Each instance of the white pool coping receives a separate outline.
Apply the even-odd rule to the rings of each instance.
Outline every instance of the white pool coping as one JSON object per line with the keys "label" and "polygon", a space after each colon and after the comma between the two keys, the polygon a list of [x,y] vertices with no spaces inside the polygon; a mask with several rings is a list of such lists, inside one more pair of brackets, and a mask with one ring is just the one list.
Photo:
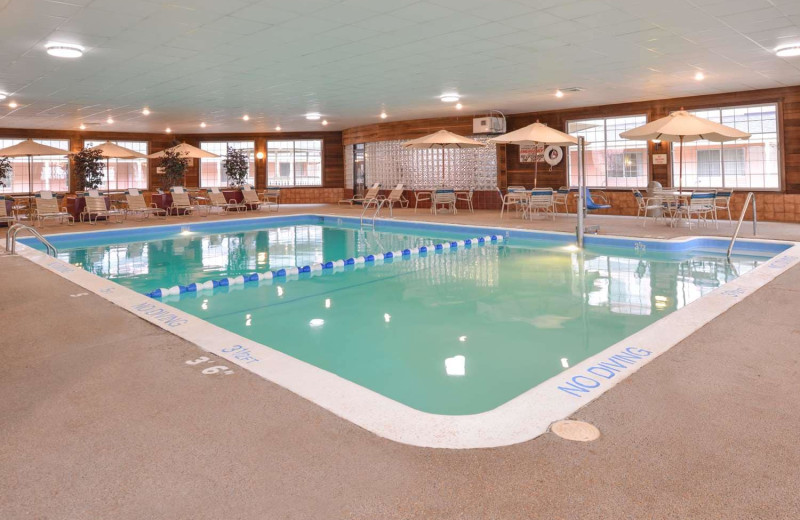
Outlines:
{"label": "white pool coping", "polygon": [[[571,367],[496,408],[479,414],[455,416],[433,414],[419,411],[315,366],[221,328],[160,301],[155,300],[18,242],[17,249],[19,255],[129,311],[143,319],[249,371],[282,386],[343,418],[387,439],[419,447],[459,449],[500,447],[527,441],[545,433],[552,422],[568,417],[596,398],[775,278],[800,262],[800,244],[796,243],[763,264],[619,342]],[[614,237],[664,242],[677,241],[637,237]]]}

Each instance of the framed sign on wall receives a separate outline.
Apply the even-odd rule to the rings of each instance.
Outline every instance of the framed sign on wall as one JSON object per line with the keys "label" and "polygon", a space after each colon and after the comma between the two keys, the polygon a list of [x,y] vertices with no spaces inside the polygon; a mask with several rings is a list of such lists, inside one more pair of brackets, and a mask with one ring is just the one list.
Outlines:
{"label": "framed sign on wall", "polygon": [[540,145],[519,145],[519,157],[520,163],[525,163],[544,162],[544,147]]}

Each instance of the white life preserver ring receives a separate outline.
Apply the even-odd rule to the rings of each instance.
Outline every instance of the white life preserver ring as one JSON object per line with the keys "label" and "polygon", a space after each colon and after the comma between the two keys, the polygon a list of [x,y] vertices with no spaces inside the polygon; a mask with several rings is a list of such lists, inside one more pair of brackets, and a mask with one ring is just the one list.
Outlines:
{"label": "white life preserver ring", "polygon": [[563,157],[563,151],[560,146],[556,146],[550,145],[544,151],[544,159],[550,166],[554,166],[558,164],[562,161]]}

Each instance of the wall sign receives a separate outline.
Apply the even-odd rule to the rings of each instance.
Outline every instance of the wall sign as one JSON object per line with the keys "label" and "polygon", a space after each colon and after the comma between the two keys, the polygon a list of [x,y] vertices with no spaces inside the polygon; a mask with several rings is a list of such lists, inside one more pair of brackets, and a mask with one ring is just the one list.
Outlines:
{"label": "wall sign", "polygon": [[666,165],[667,163],[667,154],[653,154],[652,156],[654,166],[655,165]]}
{"label": "wall sign", "polygon": [[544,162],[544,151],[542,145],[519,145],[519,157],[520,163],[525,163]]}

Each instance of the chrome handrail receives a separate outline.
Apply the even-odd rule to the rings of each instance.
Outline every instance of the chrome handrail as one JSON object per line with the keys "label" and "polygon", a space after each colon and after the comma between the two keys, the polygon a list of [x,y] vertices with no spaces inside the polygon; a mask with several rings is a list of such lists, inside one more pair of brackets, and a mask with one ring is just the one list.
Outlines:
{"label": "chrome handrail", "polygon": [[28,231],[44,245],[46,249],[46,253],[51,256],[57,257],[58,251],[50,242],[33,227],[20,223],[16,223],[9,227],[6,234],[6,251],[15,254],[17,235],[20,231]]}
{"label": "chrome handrail", "polygon": [[[382,208],[387,199],[381,199],[378,203],[375,211],[371,218],[372,220],[372,227],[375,228],[375,221],[379,215]],[[360,220],[360,224],[363,228],[364,219],[365,212],[370,208],[369,204],[366,204],[362,212]]]}
{"label": "chrome handrail", "polygon": [[741,227],[748,207],[751,201],[753,205],[753,235],[757,235],[757,205],[754,192],[749,192],[747,196],[744,204],[735,230],[732,236],[727,252],[727,258],[730,262],[730,257]]}

